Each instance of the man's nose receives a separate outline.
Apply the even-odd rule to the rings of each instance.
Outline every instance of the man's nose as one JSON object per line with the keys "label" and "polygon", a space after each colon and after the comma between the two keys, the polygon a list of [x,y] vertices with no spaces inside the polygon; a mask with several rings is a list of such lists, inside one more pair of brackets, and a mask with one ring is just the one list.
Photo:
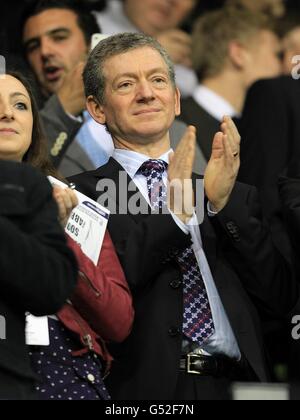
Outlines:
{"label": "man's nose", "polygon": [[40,49],[41,55],[43,59],[47,59],[55,54],[54,50],[53,41],[52,43],[50,39],[44,38],[41,40]]}
{"label": "man's nose", "polygon": [[154,99],[155,97],[154,91],[152,86],[151,85],[148,81],[143,81],[139,83],[138,88],[137,94],[138,100],[143,101],[150,101]]}

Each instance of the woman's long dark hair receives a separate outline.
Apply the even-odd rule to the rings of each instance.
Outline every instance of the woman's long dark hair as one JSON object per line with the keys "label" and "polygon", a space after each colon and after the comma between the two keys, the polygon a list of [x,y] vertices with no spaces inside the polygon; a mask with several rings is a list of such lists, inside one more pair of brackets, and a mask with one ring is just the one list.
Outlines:
{"label": "woman's long dark hair", "polygon": [[29,80],[20,73],[18,72],[12,71],[7,73],[7,75],[11,76],[20,81],[23,85],[27,91],[29,95],[31,103],[33,120],[32,141],[30,146],[23,159],[23,162],[27,163],[40,170],[45,176],[51,175],[62,179],[58,172],[53,165],[49,157],[46,138],[40,119],[37,105],[31,85]]}

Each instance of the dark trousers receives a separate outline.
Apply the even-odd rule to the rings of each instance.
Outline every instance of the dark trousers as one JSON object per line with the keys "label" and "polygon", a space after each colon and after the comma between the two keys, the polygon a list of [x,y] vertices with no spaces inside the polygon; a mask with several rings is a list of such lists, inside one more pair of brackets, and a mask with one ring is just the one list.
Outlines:
{"label": "dark trousers", "polygon": [[36,400],[37,396],[35,392],[34,382],[28,379],[22,378],[15,375],[9,372],[0,369],[0,400],[13,400],[17,401],[24,400]]}
{"label": "dark trousers", "polygon": [[258,378],[246,360],[243,357],[241,364],[241,370],[237,376],[233,378],[219,378],[211,376],[201,376],[180,371],[174,400],[177,401],[183,400],[184,401],[188,400],[192,401],[227,400],[232,400],[231,391],[231,385],[235,382],[257,382]]}
{"label": "dark trousers", "polygon": [[223,378],[205,377],[189,374],[180,371],[174,400],[177,401],[193,401],[226,400],[230,400],[230,388],[231,382],[228,380]]}

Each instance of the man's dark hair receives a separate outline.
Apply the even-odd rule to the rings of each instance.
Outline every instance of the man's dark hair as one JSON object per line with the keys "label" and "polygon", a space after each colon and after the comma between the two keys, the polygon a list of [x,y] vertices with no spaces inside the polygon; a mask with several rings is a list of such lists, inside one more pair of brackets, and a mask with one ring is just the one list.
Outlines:
{"label": "man's dark hair", "polygon": [[50,9],[65,9],[69,10],[73,12],[77,15],[78,23],[79,28],[81,29],[84,35],[87,45],[90,44],[92,35],[101,31],[95,17],[90,10],[90,7],[85,5],[84,2],[77,0],[33,0],[30,4],[26,9],[22,17],[21,28],[22,32],[28,19]]}

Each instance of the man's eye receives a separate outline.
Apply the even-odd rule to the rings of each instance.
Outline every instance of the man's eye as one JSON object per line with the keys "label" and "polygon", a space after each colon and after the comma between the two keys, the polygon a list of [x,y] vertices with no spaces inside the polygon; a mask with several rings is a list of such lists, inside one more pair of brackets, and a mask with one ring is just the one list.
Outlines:
{"label": "man's eye", "polygon": [[26,50],[27,54],[31,53],[36,50],[38,50],[36,49],[40,46],[39,45],[38,43],[33,43],[35,44],[31,44],[26,47]]}
{"label": "man's eye", "polygon": [[57,42],[58,42],[66,40],[68,37],[64,35],[57,35],[52,39]]}
{"label": "man's eye", "polygon": [[155,78],[153,81],[155,82],[153,83],[160,84],[166,83],[165,79],[161,78]]}
{"label": "man's eye", "polygon": [[128,82],[126,82],[119,85],[120,90],[121,89],[124,89],[129,88],[132,84]]}

